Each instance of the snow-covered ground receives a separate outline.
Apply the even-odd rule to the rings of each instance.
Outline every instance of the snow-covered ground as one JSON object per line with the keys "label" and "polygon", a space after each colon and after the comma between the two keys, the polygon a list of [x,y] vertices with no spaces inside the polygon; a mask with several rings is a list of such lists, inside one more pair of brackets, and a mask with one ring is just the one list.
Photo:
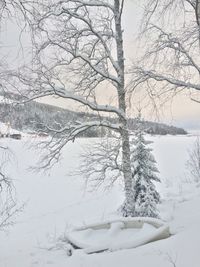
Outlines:
{"label": "snow-covered ground", "polygon": [[24,212],[18,215],[17,222],[7,233],[0,231],[0,267],[28,267],[32,266],[43,267],[49,266],[56,267],[134,267],[168,267],[172,266],[181,267],[200,267],[200,255],[199,251],[200,237],[199,227],[200,223],[200,189],[189,180],[185,164],[188,157],[188,150],[196,139],[195,135],[189,136],[172,136],[150,137],[154,142],[153,146],[162,182],[159,188],[163,201],[160,207],[162,219],[169,223],[172,234],[170,238],[145,245],[135,249],[121,250],[116,252],[87,255],[80,251],[76,251],[72,257],[68,257],[64,249],[55,250],[54,246],[56,241],[66,230],[75,225],[81,225],[95,221],[103,221],[107,219],[116,217],[115,212],[123,200],[123,192],[120,183],[115,185],[113,189],[108,192],[101,190],[91,193],[85,191],[84,180],[80,177],[75,177],[68,174],[74,169],[78,168],[80,161],[79,156],[84,145],[95,141],[92,139],[88,140],[82,139],[64,148],[62,161],[47,174],[30,172],[28,168],[38,160],[38,152],[28,149],[26,144],[30,141],[28,137],[21,140],[0,139],[0,145],[7,144],[12,150],[15,156],[8,167],[8,171],[14,180],[19,204],[25,202]]}

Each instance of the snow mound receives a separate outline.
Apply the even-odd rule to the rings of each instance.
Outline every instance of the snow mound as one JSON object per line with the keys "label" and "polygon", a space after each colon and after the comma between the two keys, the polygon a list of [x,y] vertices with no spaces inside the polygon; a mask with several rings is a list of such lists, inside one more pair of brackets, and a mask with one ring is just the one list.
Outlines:
{"label": "snow mound", "polygon": [[115,251],[123,249],[135,248],[144,244],[158,240],[166,238],[170,236],[169,226],[161,221],[156,219],[146,218],[123,218],[118,220],[95,224],[77,228],[72,231],[68,233],[66,237],[69,243],[75,248],[79,249],[83,249],[88,254],[97,252],[108,251]]}

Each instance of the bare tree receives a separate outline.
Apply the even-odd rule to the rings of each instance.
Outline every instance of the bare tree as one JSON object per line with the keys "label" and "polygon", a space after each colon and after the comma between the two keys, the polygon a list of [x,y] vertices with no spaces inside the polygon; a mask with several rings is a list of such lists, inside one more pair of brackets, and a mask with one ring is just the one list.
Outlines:
{"label": "bare tree", "polygon": [[25,14],[29,11],[28,10],[26,7],[31,5],[32,1],[11,0],[1,0],[0,3],[0,19],[1,21],[8,18],[12,18],[20,20],[24,22],[24,24],[28,22],[28,16]]}
{"label": "bare tree", "polygon": [[[18,81],[22,82],[21,93],[28,101],[46,96],[52,96],[72,101],[90,112],[96,113],[98,119],[87,121],[72,121],[63,126],[60,125],[55,128],[52,126],[45,126],[54,138],[47,143],[42,145],[49,150],[44,163],[43,167],[47,168],[59,160],[62,148],[69,142],[72,141],[82,133],[93,127],[104,127],[116,132],[120,138],[121,160],[121,172],[123,176],[126,203],[127,211],[126,216],[134,216],[134,197],[130,158],[130,151],[129,134],[127,124],[127,92],[126,88],[123,40],[122,17],[125,0],[93,0],[35,1],[23,1],[23,3],[30,22],[34,47],[34,56],[31,68],[24,68],[15,74]],[[116,105],[107,104],[101,106],[98,102],[97,90],[103,90],[102,93],[112,90],[115,91]],[[116,124],[112,123],[102,115],[112,116],[116,118]]]}
{"label": "bare tree", "polygon": [[[14,191],[14,187],[11,179],[6,173],[6,168],[8,163],[10,162],[12,153],[8,147],[4,145],[0,145],[0,231],[4,230],[8,228],[8,226],[13,225],[15,221],[15,217],[19,212],[23,210],[23,206],[18,206],[16,202]],[[4,19],[10,18],[14,16],[16,17],[19,11],[24,17],[26,13],[23,7],[23,3],[19,0],[0,0],[0,30],[1,28],[1,24]],[[1,93],[7,90],[5,89],[10,86],[9,76],[11,71],[8,71],[8,66],[6,61],[6,57],[1,57],[0,64],[0,89]],[[1,50],[1,45],[0,48]]]}
{"label": "bare tree", "polygon": [[22,210],[22,207],[18,207],[16,203],[16,201],[13,194],[13,187],[11,179],[5,174],[4,166],[7,164],[10,159],[10,156],[9,156],[11,152],[9,151],[8,147],[0,145],[0,163],[1,161],[0,170],[0,231],[7,229],[7,227],[13,224],[14,223],[14,219],[18,212]]}
{"label": "bare tree", "polygon": [[147,89],[151,97],[154,98],[168,97],[170,93],[173,96],[183,90],[194,102],[200,102],[199,94],[200,88],[199,82],[200,72],[200,7],[198,0],[168,0],[164,1],[154,0],[150,0],[147,4],[143,21],[142,20],[143,26],[142,34],[147,42],[144,55],[139,64],[134,69],[135,76],[132,82],[133,85],[131,89],[132,90],[141,85]]}

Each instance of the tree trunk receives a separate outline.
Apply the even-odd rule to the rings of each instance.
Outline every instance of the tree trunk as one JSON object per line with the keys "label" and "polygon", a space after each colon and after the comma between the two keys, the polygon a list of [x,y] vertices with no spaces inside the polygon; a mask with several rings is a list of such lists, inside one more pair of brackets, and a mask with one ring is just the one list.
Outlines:
{"label": "tree trunk", "polygon": [[116,38],[117,54],[119,70],[118,71],[118,75],[120,82],[118,86],[118,100],[119,108],[124,111],[125,117],[126,118],[120,117],[120,122],[122,126],[121,130],[122,148],[122,164],[124,179],[125,199],[125,203],[123,207],[123,214],[126,216],[134,216],[135,206],[134,200],[134,196],[131,166],[130,155],[130,146],[128,128],[126,116],[126,101],[125,86],[124,63],[123,39],[122,33],[121,20],[121,16],[123,5],[123,0],[120,7],[120,0],[115,0],[115,18]]}

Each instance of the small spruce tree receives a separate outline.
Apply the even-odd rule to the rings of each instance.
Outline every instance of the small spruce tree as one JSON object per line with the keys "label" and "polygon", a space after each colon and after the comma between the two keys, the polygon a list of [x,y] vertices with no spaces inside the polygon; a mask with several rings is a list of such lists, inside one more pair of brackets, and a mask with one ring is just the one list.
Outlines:
{"label": "small spruce tree", "polygon": [[135,201],[136,205],[135,208],[135,212],[136,216],[148,217],[152,217],[156,218],[159,217],[158,211],[157,209],[157,205],[160,201],[160,196],[156,189],[154,182],[161,182],[157,175],[158,171],[159,172],[156,166],[156,161],[152,153],[152,149],[147,146],[153,142],[149,141],[146,141],[144,137],[144,130],[142,129],[141,116],[140,112],[136,121],[137,125],[137,129],[135,132],[135,137],[132,142],[133,142],[132,160],[133,178],[133,182],[135,194]]}

